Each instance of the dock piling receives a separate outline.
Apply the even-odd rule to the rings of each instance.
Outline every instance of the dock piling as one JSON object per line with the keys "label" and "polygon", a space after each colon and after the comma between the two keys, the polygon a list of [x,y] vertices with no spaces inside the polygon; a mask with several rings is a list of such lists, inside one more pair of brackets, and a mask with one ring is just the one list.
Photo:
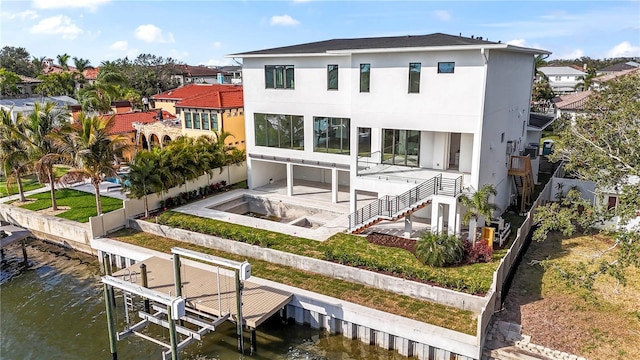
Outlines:
{"label": "dock piling", "polygon": [[[140,266],[141,276],[142,286],[146,288],[148,288],[148,281],[146,265],[143,262]],[[150,304],[149,299],[145,297],[144,300],[144,308],[146,313],[150,313]]]}
{"label": "dock piling", "polygon": [[111,298],[112,300],[113,289],[108,285],[104,283],[104,294],[106,309],[106,314],[108,325],[109,338],[111,357],[112,360],[117,360],[116,337],[114,320],[113,316],[113,312]]}

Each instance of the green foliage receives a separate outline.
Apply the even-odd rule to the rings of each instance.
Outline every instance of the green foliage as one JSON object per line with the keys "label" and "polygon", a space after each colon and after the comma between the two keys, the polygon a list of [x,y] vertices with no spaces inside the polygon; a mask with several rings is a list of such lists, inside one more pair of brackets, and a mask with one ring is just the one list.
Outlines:
{"label": "green foliage", "polygon": [[[56,190],[56,197],[57,201],[60,206],[67,206],[71,208],[55,216],[79,222],[88,222],[89,218],[97,215],[95,203],[95,198],[93,194],[69,189]],[[47,193],[38,193],[28,197],[37,200],[20,206],[26,209],[37,211],[46,209],[52,207],[51,199]],[[104,212],[110,212],[122,208],[122,200],[114,198],[101,196],[102,208]]]}
{"label": "green foliage", "polygon": [[454,235],[449,235],[442,233],[438,233],[425,232],[420,237],[416,245],[416,256],[425,264],[430,266],[439,267],[456,264],[463,260],[464,256],[464,241]]}
{"label": "green foliage", "polygon": [[147,200],[147,195],[161,191],[162,187],[162,179],[160,175],[157,171],[158,166],[158,158],[155,152],[141,151],[136,154],[133,160],[129,165],[130,169],[129,173],[124,176],[122,183],[123,191],[128,192],[127,197],[139,199],[144,197],[145,217],[149,217],[149,212]]}
{"label": "green foliage", "polygon": [[24,119],[20,113],[14,121],[11,117],[10,112],[4,109],[0,109],[0,170],[7,179],[5,191],[9,193],[9,187],[12,181],[16,181],[20,196],[20,200],[24,202],[24,191],[22,181],[22,176],[30,171],[32,162],[30,161],[29,154],[28,141],[21,136],[20,133],[24,125]]}
{"label": "green foliage", "polygon": [[0,94],[6,96],[12,96],[20,94],[20,90],[16,85],[22,82],[21,78],[15,73],[7,70],[3,68],[0,68]]}
{"label": "green foliage", "polygon": [[58,96],[62,95],[73,96],[75,89],[75,74],[67,72],[63,72],[61,73],[53,73],[46,75],[39,75],[38,78],[43,81],[35,88],[36,93],[46,96]]}
{"label": "green foliage", "polygon": [[105,62],[102,64],[104,69],[99,72],[105,75],[98,74],[98,80],[103,82],[103,79],[110,78],[109,82],[115,83],[113,75],[119,74],[119,78],[126,81],[126,86],[130,87],[143,96],[150,96],[159,92],[174,88],[179,85],[171,76],[180,73],[181,69],[179,64],[175,59],[149,54],[141,54],[133,60],[126,58]]}
{"label": "green foliage", "polygon": [[23,47],[5,46],[0,51],[0,67],[17,74],[27,76],[36,76],[31,65],[30,56],[29,52]]}
{"label": "green foliage", "polygon": [[496,196],[497,192],[493,184],[484,184],[471,196],[464,194],[458,199],[467,209],[463,216],[463,222],[467,223],[472,219],[476,220],[480,217],[484,217],[485,222],[490,222],[494,211],[497,210],[497,206],[489,201],[490,196]]}

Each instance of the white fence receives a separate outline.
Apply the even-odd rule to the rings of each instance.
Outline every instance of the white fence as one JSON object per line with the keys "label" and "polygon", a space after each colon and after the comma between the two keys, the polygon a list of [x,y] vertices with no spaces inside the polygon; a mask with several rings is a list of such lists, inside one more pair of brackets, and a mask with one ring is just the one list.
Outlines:
{"label": "white fence", "polygon": [[[224,181],[228,184],[238,183],[247,179],[246,162],[238,164],[224,167],[221,171],[217,169],[213,170],[210,175],[208,174],[202,176],[181,186],[172,188],[167,193],[161,194],[151,194],[147,196],[148,210],[152,211],[160,209],[162,201],[170,197],[174,197],[183,192],[197,190],[202,187]],[[91,230],[92,238],[103,236],[110,232],[126,227],[127,223],[127,219],[137,217],[145,213],[144,198],[140,199],[128,199],[123,201],[123,208],[118,210],[107,213],[100,216],[92,217],[89,220]]]}

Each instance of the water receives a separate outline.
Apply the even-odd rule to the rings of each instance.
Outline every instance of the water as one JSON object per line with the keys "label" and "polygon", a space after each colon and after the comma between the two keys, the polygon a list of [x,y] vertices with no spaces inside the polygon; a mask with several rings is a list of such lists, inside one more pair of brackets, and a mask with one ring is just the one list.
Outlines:
{"label": "water", "polygon": [[[0,353],[1,360],[26,359],[110,359],[110,355],[104,302],[99,267],[96,258],[38,241],[31,241],[27,247],[30,266],[26,268],[22,265],[22,255],[19,245],[5,249],[6,259],[0,266]],[[337,335],[331,335],[304,326],[284,325],[277,318],[260,326],[257,333],[258,354],[254,356],[241,356],[236,349],[235,326],[227,322],[213,333],[206,335],[203,342],[195,342],[180,353],[180,359],[255,359],[326,360],[405,359],[394,352],[385,350]],[[133,336],[117,342],[119,359],[161,359],[161,348],[145,340]],[[121,304],[122,299],[118,297],[117,330],[124,329],[124,315]],[[149,334],[164,338],[168,344],[168,331],[151,325]],[[249,342],[247,337],[245,344],[248,349]]]}

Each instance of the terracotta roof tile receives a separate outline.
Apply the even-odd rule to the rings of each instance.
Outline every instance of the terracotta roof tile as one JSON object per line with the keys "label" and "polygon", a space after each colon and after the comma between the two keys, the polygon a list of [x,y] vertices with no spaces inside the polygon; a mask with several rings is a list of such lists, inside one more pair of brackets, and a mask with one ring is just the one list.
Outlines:
{"label": "terracotta roof tile", "polygon": [[207,108],[211,109],[234,108],[239,108],[243,107],[243,91],[242,87],[236,86],[228,87],[224,90],[214,89],[200,95],[191,97],[178,101],[175,105],[176,107],[187,108]]}
{"label": "terracotta roof tile", "polygon": [[592,92],[590,91],[585,91],[561,96],[553,100],[555,104],[558,109],[567,110],[572,110],[570,109],[578,110],[582,109],[585,102],[588,98]]}
{"label": "terracotta roof tile", "polygon": [[83,70],[83,74],[86,80],[96,80],[100,69],[99,67],[97,68],[90,68]]}
{"label": "terracotta roof tile", "polygon": [[[155,110],[150,111],[140,112],[131,112],[112,115],[103,115],[106,117],[114,116],[115,118],[112,126],[108,134],[122,134],[135,131],[131,123],[137,122],[146,124],[158,121],[156,117],[158,112]],[[163,110],[162,112],[163,116],[163,120],[171,119],[175,119],[176,117],[170,113]]]}
{"label": "terracotta roof tile", "polygon": [[157,100],[182,100],[191,97],[201,95],[208,92],[217,90],[221,91],[226,90],[230,88],[237,88],[238,86],[234,85],[212,84],[190,84],[184,86],[151,96],[152,99]]}
{"label": "terracotta roof tile", "polygon": [[611,80],[618,77],[633,73],[640,73],[640,68],[630,68],[632,69],[628,69],[611,73],[599,76],[593,79],[594,82],[600,83]]}

